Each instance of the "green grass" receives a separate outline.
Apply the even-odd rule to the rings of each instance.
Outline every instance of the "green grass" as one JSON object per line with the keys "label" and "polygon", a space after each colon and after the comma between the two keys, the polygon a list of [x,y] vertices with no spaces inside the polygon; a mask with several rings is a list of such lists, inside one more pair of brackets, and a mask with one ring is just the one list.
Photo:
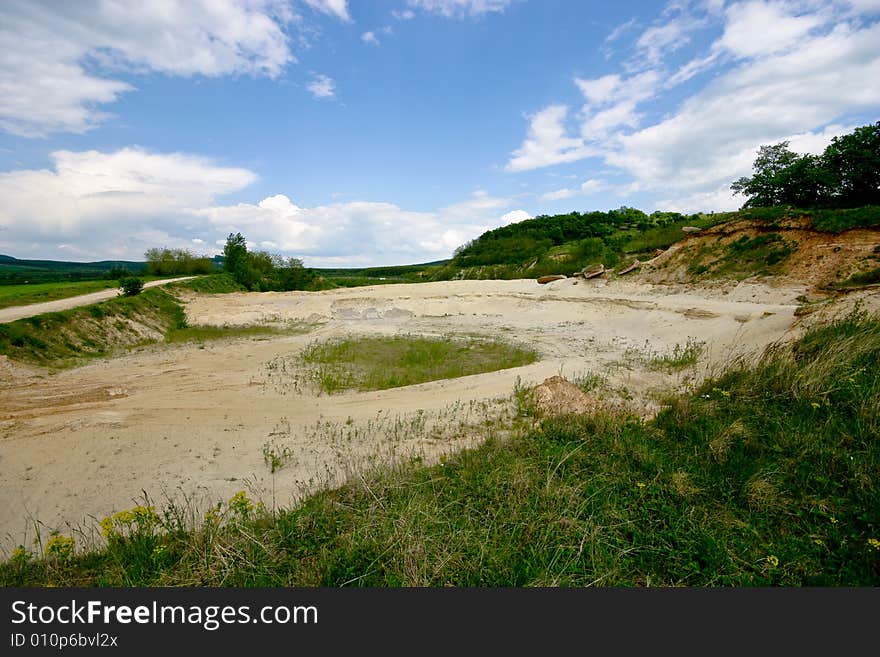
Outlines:
{"label": "green grass", "polygon": [[0,325],[0,353],[12,359],[45,366],[62,367],[74,365],[85,359],[110,355],[120,350],[155,341],[155,335],[163,335],[171,329],[185,326],[186,322],[183,308],[175,297],[158,288],[152,288],[132,297],[117,297],[104,302],[53,313],[47,313]]}
{"label": "green grass", "polygon": [[756,364],[733,363],[727,371],[690,394],[675,396],[654,421],[604,412],[530,422],[508,438],[488,434],[486,443],[429,467],[413,464],[377,471],[338,488],[318,491],[293,508],[272,513],[241,494],[216,506],[194,530],[188,525],[188,511],[172,504],[163,510],[133,509],[101,523],[108,545],[73,554],[65,537],[16,551],[0,568],[0,586],[147,586],[170,585],[278,586],[879,586],[880,570],[880,319],[853,315],[832,326],[811,331],[793,345],[770,347]]}
{"label": "green grass", "polygon": [[683,346],[678,343],[670,350],[664,353],[651,353],[647,360],[647,366],[651,369],[665,371],[672,371],[682,369],[696,365],[703,354],[705,350],[705,343],[698,341],[693,338],[688,338]]}
{"label": "green grass", "polygon": [[102,280],[87,281],[8,285],[0,285],[0,308],[12,307],[57,300],[90,293],[109,288],[118,287],[118,281]]}
{"label": "green grass", "polygon": [[232,275],[227,273],[223,273],[196,277],[190,280],[172,284],[172,289],[183,289],[192,291],[203,294],[215,294],[237,292],[247,290],[243,286],[236,282]]}
{"label": "green grass", "polygon": [[333,393],[348,389],[373,390],[412,385],[429,381],[458,377],[524,365],[534,362],[538,356],[534,351],[502,342],[470,339],[437,339],[408,336],[369,337],[330,341],[311,345],[301,355],[302,362],[309,367],[311,376],[324,392]]}
{"label": "green grass", "polygon": [[165,343],[177,343],[192,342],[201,343],[209,341],[238,338],[257,338],[265,336],[294,335],[308,332],[312,326],[304,324],[287,326],[253,325],[233,326],[192,326],[174,327],[168,330],[165,335]]}
{"label": "green grass", "polygon": [[688,270],[692,276],[719,277],[741,279],[756,275],[766,276],[779,272],[786,261],[796,250],[797,242],[785,240],[779,233],[770,232],[751,236],[743,235],[736,240],[725,244],[718,242],[714,244],[705,244],[692,253]]}
{"label": "green grass", "polygon": [[866,206],[860,208],[829,210],[817,210],[812,213],[814,226],[819,230],[838,233],[853,228],[871,228],[880,227],[880,206]]}
{"label": "green grass", "polygon": [[840,289],[852,289],[876,285],[880,284],[880,267],[871,270],[853,275],[846,279],[835,284],[834,287]]}

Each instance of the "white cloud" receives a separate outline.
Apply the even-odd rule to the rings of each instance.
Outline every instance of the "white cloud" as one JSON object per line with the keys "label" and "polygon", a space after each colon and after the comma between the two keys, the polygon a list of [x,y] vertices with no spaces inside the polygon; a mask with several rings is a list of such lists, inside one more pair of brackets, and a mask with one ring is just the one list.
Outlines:
{"label": "white cloud", "polygon": [[761,144],[774,143],[799,134],[821,132],[826,125],[845,115],[880,107],[880,87],[865,84],[865,80],[880,79],[880,24],[859,29],[842,26],[827,35],[814,37],[802,43],[799,48],[780,55],[762,57],[732,70],[686,101],[674,116],[629,135],[619,135],[618,147],[607,153],[607,161],[628,171],[649,188],[692,190],[715,187],[750,172],[755,149]]}
{"label": "white cloud", "polygon": [[116,3],[54,2],[47,0],[8,0],[0,6],[0,129],[23,136],[42,137],[54,132],[85,132],[108,117],[97,107],[116,101],[120,94],[133,90],[128,83],[99,76],[94,70],[148,72],[152,71],[176,76],[244,74],[277,78],[293,59],[283,27],[293,14],[282,4],[267,1],[193,2],[169,0],[165,2]]}
{"label": "white cloud", "polygon": [[334,80],[327,76],[322,74],[319,74],[314,76],[312,81],[307,85],[307,89],[317,98],[322,99],[327,98],[331,98],[335,96],[335,84]]}
{"label": "white cloud", "polygon": [[334,16],[347,23],[351,19],[348,11],[347,0],[303,0],[307,5],[325,14]]}
{"label": "white cloud", "polygon": [[[694,48],[689,60],[670,74],[662,63],[632,75],[628,60],[623,63],[623,70],[592,79],[574,80],[584,97],[584,106],[577,120],[579,131],[566,124],[564,108],[535,117],[522,147],[513,153],[507,170],[518,171],[596,156],[631,180],[614,188],[655,198],[657,206],[691,210],[739,207],[743,201],[730,193],[729,184],[740,176],[750,174],[757,147],[789,139],[793,150],[819,152],[833,136],[851,131],[855,117],[875,114],[880,107],[880,86],[869,82],[880,78],[880,25],[828,3],[802,2],[749,2],[707,5],[703,15],[693,15],[694,5],[678,7],[675,22],[683,15],[700,28],[714,23],[721,36],[701,51]],[[701,73],[711,73],[706,84],[660,114],[667,93]],[[545,193],[544,201],[573,197],[579,190],[566,188]],[[650,123],[640,111],[649,101],[659,118]],[[632,45],[638,56],[645,56],[645,36],[646,32]],[[667,52],[657,46],[657,60]]]}
{"label": "white cloud", "polygon": [[407,210],[393,203],[362,200],[303,208],[281,193],[254,203],[223,203],[223,196],[241,190],[256,180],[256,174],[246,169],[222,166],[207,159],[185,154],[160,154],[129,148],[110,153],[58,151],[52,154],[53,169],[14,171],[0,174],[0,252],[20,257],[48,257],[63,244],[67,257],[88,260],[106,259],[141,259],[145,250],[152,247],[203,248],[210,244],[218,252],[229,232],[242,232],[254,248],[264,248],[305,259],[308,264],[400,264],[429,261],[449,257],[455,248],[485,231],[529,216],[525,211],[512,207],[513,201],[478,190],[462,201],[431,212]]}
{"label": "white cloud", "polygon": [[740,57],[753,57],[783,51],[799,44],[808,34],[826,21],[827,17],[820,13],[796,15],[789,11],[794,8],[782,2],[765,2],[758,0],[730,6],[727,11],[724,33],[716,45]]}
{"label": "white cloud", "polygon": [[[28,251],[32,246],[62,241],[96,257],[138,256],[147,247],[165,245],[187,246],[191,235],[199,232],[179,220],[187,209],[207,205],[223,195],[240,190],[256,180],[256,175],[247,169],[220,166],[207,159],[185,154],[157,154],[134,148],[126,148],[112,153],[59,151],[52,153],[53,169],[11,171],[0,174],[0,227],[0,252]],[[140,244],[144,247],[132,252],[131,244]]]}
{"label": "white cloud", "polygon": [[577,196],[588,195],[609,189],[608,185],[602,181],[595,179],[588,179],[580,185],[578,189],[565,188],[545,193],[539,198],[543,201],[553,201],[565,199]]}
{"label": "white cloud", "polygon": [[531,214],[523,210],[513,210],[502,215],[498,221],[503,225],[507,225],[513,223],[517,223],[532,218]]}
{"label": "white cloud", "polygon": [[595,154],[593,150],[587,147],[583,139],[566,136],[565,122],[569,109],[562,105],[551,105],[530,117],[530,125],[528,137],[519,149],[514,152],[506,167],[510,171],[522,171],[560,163],[576,161]]}
{"label": "white cloud", "polygon": [[478,17],[490,13],[501,13],[515,0],[408,0],[408,4],[412,7],[449,18],[455,18]]}
{"label": "white cloud", "polygon": [[365,43],[377,46],[380,45],[380,42],[373,31],[369,31],[362,34],[361,39]]}
{"label": "white cloud", "polygon": [[401,21],[412,20],[415,16],[415,12],[409,9],[403,10],[392,10],[391,15],[396,19]]}

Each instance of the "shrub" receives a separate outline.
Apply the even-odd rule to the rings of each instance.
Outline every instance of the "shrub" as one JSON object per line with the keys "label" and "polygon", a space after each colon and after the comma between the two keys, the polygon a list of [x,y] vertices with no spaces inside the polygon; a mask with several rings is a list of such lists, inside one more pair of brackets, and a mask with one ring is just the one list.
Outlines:
{"label": "shrub", "polygon": [[122,290],[122,295],[129,297],[136,296],[143,290],[144,284],[142,280],[136,277],[127,277],[120,280],[120,286]]}

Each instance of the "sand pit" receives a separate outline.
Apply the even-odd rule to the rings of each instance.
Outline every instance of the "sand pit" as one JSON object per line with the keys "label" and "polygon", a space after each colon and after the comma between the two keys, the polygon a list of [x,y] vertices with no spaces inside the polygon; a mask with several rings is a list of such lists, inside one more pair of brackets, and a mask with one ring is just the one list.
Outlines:
{"label": "sand pit", "polygon": [[[651,404],[651,392],[695,379],[737,354],[756,351],[788,334],[802,288],[776,288],[749,282],[701,290],[624,281],[609,283],[566,279],[539,286],[534,280],[453,282],[380,286],[315,293],[254,293],[194,297],[186,303],[191,325],[305,321],[316,325],[310,334],[146,348],[132,354],[51,375],[3,363],[0,372],[0,532],[5,549],[32,540],[36,519],[44,536],[54,527],[69,533],[69,526],[92,525],[92,520],[133,505],[145,492],[160,504],[165,495],[214,502],[245,488],[269,504],[287,505],[304,491],[324,481],[339,481],[363,466],[416,453],[430,460],[479,440],[479,431],[466,431],[510,410],[508,400],[517,380],[534,385],[555,374],[569,376],[588,371],[605,375],[610,386]],[[326,396],[295,383],[295,354],[313,340],[352,334],[486,335],[526,344],[542,353],[542,360],[530,366],[395,389]],[[623,359],[628,350],[668,350],[690,338],[707,343],[707,352],[698,366],[673,374],[648,370]],[[266,450],[284,457],[284,466],[272,474],[266,463]]]}

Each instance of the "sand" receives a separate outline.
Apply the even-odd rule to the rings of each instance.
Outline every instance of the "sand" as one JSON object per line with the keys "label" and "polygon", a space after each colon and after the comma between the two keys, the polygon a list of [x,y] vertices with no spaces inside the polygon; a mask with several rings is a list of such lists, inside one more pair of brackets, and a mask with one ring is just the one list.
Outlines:
{"label": "sand", "polygon": [[[146,493],[159,505],[167,497],[205,505],[244,490],[268,504],[286,505],[321,482],[338,482],[368,466],[418,453],[429,462],[452,450],[475,444],[484,432],[458,430],[506,411],[516,382],[536,384],[553,375],[595,372],[608,376],[608,388],[634,397],[649,414],[654,391],[690,384],[738,354],[754,353],[769,343],[791,335],[800,287],[777,287],[747,282],[704,288],[568,279],[541,286],[533,280],[448,282],[378,286],[322,292],[259,293],[194,296],[185,303],[190,324],[313,323],[311,333],[267,338],[243,338],[196,345],[158,345],[53,375],[0,362],[0,545],[7,548],[32,540],[35,524],[45,537],[52,528],[94,527],[94,519],[134,505]],[[466,335],[493,336],[529,345],[541,352],[541,361],[524,367],[382,391],[321,395],[297,378],[296,354],[310,342],[335,336],[373,334]],[[690,338],[707,343],[706,355],[699,365],[676,374],[649,371],[625,356],[628,349],[666,351]],[[266,451],[284,455],[284,467],[272,474],[265,460]]]}

